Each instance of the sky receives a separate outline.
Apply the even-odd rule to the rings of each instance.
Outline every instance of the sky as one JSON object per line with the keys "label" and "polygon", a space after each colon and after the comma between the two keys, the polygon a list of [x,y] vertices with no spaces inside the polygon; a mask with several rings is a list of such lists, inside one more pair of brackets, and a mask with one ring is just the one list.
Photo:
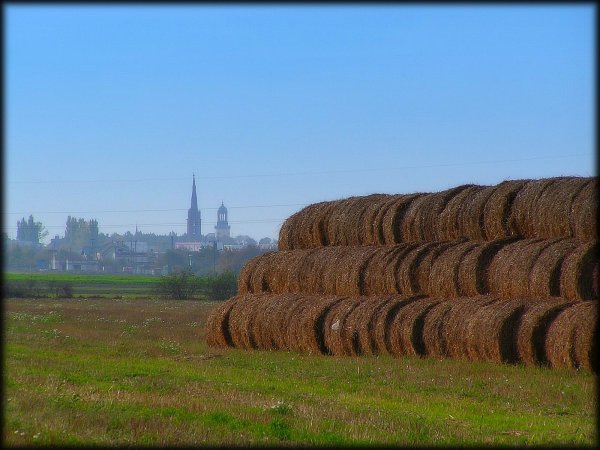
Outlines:
{"label": "sky", "polygon": [[285,219],[310,203],[376,193],[433,192],[468,183],[492,185],[508,179],[595,175],[595,5],[353,5],[142,5],[21,5],[4,3],[5,74],[4,201],[4,232],[16,239],[16,221],[31,214],[49,231],[46,240],[64,233],[67,216],[98,220],[100,232],[108,234],[139,230],[158,234],[185,233],[193,173],[196,180],[203,235],[213,231],[221,201],[228,209],[231,234],[276,238]]}

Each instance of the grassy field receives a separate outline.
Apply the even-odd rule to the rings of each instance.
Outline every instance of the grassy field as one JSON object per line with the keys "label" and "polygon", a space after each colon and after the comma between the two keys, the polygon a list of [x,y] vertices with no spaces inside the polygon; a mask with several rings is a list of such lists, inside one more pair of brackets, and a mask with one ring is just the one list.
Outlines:
{"label": "grassy field", "polygon": [[154,293],[156,283],[161,279],[157,276],[127,275],[114,275],[55,273],[5,273],[5,282],[12,283],[23,283],[32,282],[40,286],[44,287],[51,283],[70,283],[73,287],[74,296],[94,296],[112,298],[116,296],[137,297],[147,297]]}
{"label": "grassy field", "polygon": [[6,445],[125,444],[154,445],[267,445],[271,444],[344,445],[367,444],[408,445],[593,445],[596,441],[595,408],[595,377],[590,373],[450,360],[380,357],[342,358],[281,352],[252,352],[209,349],[204,342],[204,323],[214,304],[196,301],[57,299],[9,299],[4,301],[4,416],[3,439]]}

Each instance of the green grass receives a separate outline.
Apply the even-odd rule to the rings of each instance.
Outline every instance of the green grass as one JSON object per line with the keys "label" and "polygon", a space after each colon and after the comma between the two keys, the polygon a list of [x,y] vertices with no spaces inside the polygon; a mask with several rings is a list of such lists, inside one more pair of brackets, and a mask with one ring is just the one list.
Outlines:
{"label": "green grass", "polygon": [[6,281],[16,281],[23,282],[31,280],[35,282],[45,283],[50,282],[70,282],[75,284],[98,285],[143,285],[154,284],[160,280],[159,276],[136,275],[121,275],[81,274],[59,273],[21,273],[9,272],[4,274]]}
{"label": "green grass", "polygon": [[381,357],[344,358],[283,352],[208,349],[204,341],[204,322],[215,304],[200,301],[41,299],[37,300],[5,300],[4,440],[7,445],[126,444],[153,445],[374,445],[474,446],[487,445],[593,445],[595,441],[594,377],[591,373],[451,360]]}

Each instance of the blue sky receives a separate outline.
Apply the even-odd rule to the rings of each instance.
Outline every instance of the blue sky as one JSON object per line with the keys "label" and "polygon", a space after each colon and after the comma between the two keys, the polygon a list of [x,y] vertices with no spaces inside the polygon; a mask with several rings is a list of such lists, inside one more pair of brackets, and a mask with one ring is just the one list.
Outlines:
{"label": "blue sky", "polygon": [[137,222],[142,232],[184,233],[193,172],[196,176],[203,234],[212,232],[221,200],[228,206],[232,234],[276,238],[283,220],[306,204],[355,195],[438,191],[467,182],[488,185],[511,179],[595,174],[594,60],[595,5],[364,6],[354,4],[329,6],[234,5],[228,6],[5,5],[5,232],[15,238],[17,220],[30,214],[45,225],[51,236],[63,235],[67,215],[98,219],[101,233],[133,231]]}

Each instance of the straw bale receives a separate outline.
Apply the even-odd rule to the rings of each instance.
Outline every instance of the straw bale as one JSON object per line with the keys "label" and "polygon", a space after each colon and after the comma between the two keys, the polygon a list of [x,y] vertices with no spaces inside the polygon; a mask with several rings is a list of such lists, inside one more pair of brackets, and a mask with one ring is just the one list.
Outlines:
{"label": "straw bale", "polygon": [[510,229],[516,234],[528,238],[547,238],[535,227],[536,221],[536,206],[542,197],[544,193],[554,185],[560,182],[563,178],[557,177],[552,178],[545,178],[531,181],[519,191],[515,198],[511,209],[511,213],[508,220]]}
{"label": "straw bale", "polygon": [[509,244],[503,247],[493,258],[489,266],[488,275],[488,283],[490,294],[498,296],[505,299],[512,298],[527,297],[529,292],[528,288],[531,270],[542,251],[556,241],[545,240],[541,239],[522,239]]}
{"label": "straw bale", "polygon": [[319,229],[320,223],[323,217],[322,212],[332,207],[332,202],[325,201],[312,204],[311,206],[307,211],[299,225],[300,229],[295,231],[299,234],[298,244],[298,248],[306,249],[320,247],[322,246],[320,228]]}
{"label": "straw bale", "polygon": [[360,197],[355,196],[340,200],[336,205],[336,207],[331,210],[329,218],[327,222],[327,234],[329,245],[332,246],[347,245],[346,240],[347,236],[345,228],[348,213],[352,209],[353,205],[359,201]]}
{"label": "straw bale", "polygon": [[572,212],[571,211],[574,201],[577,196],[590,181],[590,177],[564,177],[551,184],[545,189],[532,207],[532,214],[531,224],[538,236],[548,239],[554,238],[569,237],[573,236],[570,224]]}
{"label": "straw bale", "polygon": [[459,269],[465,256],[472,250],[479,246],[473,242],[467,241],[450,246],[440,253],[432,262],[430,273],[428,281],[427,293],[432,296],[450,298],[459,296],[460,288]]}
{"label": "straw bale", "polygon": [[449,249],[459,246],[461,246],[465,243],[457,240],[452,242],[442,242],[434,244],[431,249],[423,258],[416,261],[417,265],[415,268],[416,283],[418,287],[418,292],[421,293],[429,294],[429,282],[433,265],[439,256]]}
{"label": "straw bale", "polygon": [[520,361],[526,365],[548,365],[548,359],[546,355],[545,346],[546,336],[550,325],[561,312],[566,308],[571,306],[574,303],[561,298],[553,298],[529,303],[523,314],[516,333],[517,347]]}
{"label": "straw bale", "polygon": [[421,284],[420,282],[421,278],[427,280],[428,273],[421,277],[419,272],[423,272],[425,267],[430,266],[433,258],[442,251],[452,244],[445,242],[431,242],[417,245],[404,254],[402,256],[396,268],[395,278],[398,292],[400,292],[404,295],[414,295],[422,292],[428,288],[428,282]]}
{"label": "straw bale", "polygon": [[250,277],[249,288],[249,293],[255,293],[268,292],[269,286],[266,277],[269,266],[268,262],[271,257],[275,252],[268,252],[257,256],[252,259],[257,259],[256,263],[252,265],[251,272],[249,273]]}
{"label": "straw bale", "polygon": [[572,238],[564,238],[547,247],[542,251],[532,267],[529,278],[529,297],[534,298],[539,297],[560,296],[560,289],[561,267],[564,259],[578,247],[578,241]]}
{"label": "straw bale", "polygon": [[[470,206],[472,199],[485,187],[477,185],[473,185],[467,187],[452,197],[446,204],[444,208],[440,213],[437,220],[435,230],[436,241],[450,241],[467,237],[463,231],[461,224],[461,215],[464,216],[467,209]],[[479,229],[479,224],[476,225]]]}
{"label": "straw bale", "polygon": [[404,214],[400,229],[401,235],[404,241],[409,242],[428,242],[436,240],[436,230],[440,214],[451,199],[465,189],[473,185],[462,185],[444,191],[421,195],[412,201]]}
{"label": "straw bale", "polygon": [[302,299],[306,297],[306,294],[294,293],[286,293],[284,294],[279,294],[283,300],[281,308],[276,311],[276,316],[270,325],[272,328],[271,332],[275,343],[278,349],[285,350],[290,350],[287,333],[291,323],[293,321],[302,305]]}
{"label": "straw bale", "polygon": [[286,344],[286,349],[294,351],[301,351],[302,345],[302,341],[306,339],[305,333],[306,334],[311,332],[311,328],[305,329],[302,328],[302,322],[306,309],[319,300],[320,296],[306,295],[300,295],[291,307],[293,310],[290,315],[287,327],[284,331],[284,340]]}
{"label": "straw bale", "polygon": [[510,300],[499,300],[488,304],[477,310],[467,319],[468,323],[466,329],[465,338],[467,342],[467,354],[470,359],[475,360],[495,362],[515,363],[519,361],[519,356],[517,348],[516,335],[520,320],[528,300],[520,299],[512,299]]}
{"label": "straw bale", "polygon": [[386,245],[393,245],[397,243],[405,242],[410,239],[408,237],[403,235],[402,225],[404,217],[408,209],[412,202],[427,194],[421,193],[416,193],[399,196],[386,210],[385,213],[382,217],[383,243]]}
{"label": "straw bale", "polygon": [[600,248],[597,241],[590,241],[580,245],[564,259],[561,267],[560,282],[560,293],[561,297],[573,300],[596,300],[599,298],[598,285],[598,271]]}
{"label": "straw bale", "polygon": [[403,243],[393,246],[377,247],[377,251],[368,262],[363,271],[362,292],[365,295],[383,295],[400,293],[396,278],[396,273],[398,266],[409,251],[417,247],[420,244],[412,243]]}
{"label": "straw bale", "polygon": [[351,297],[345,297],[343,300],[337,303],[328,310],[323,322],[323,334],[325,347],[327,348],[327,354],[336,355],[344,355],[344,348],[342,338],[342,331],[346,326],[345,321],[348,316],[361,302],[361,298]]}
{"label": "straw bale", "polygon": [[345,297],[333,296],[314,296],[303,310],[294,327],[294,332],[296,336],[296,341],[299,345],[299,350],[311,354],[331,354],[325,343],[325,320],[330,310],[335,306],[346,299]]}
{"label": "straw bale", "polygon": [[278,306],[278,302],[282,299],[277,295],[269,294],[253,294],[256,295],[260,295],[262,298],[254,304],[253,309],[248,313],[252,316],[247,318],[248,324],[248,335],[252,337],[253,344],[254,344],[253,348],[264,350],[271,350],[274,348],[273,343],[269,336],[265,332],[265,330],[270,327],[274,319],[272,314],[274,307]]}
{"label": "straw bale", "polygon": [[373,315],[388,299],[385,297],[378,296],[376,297],[359,297],[360,303],[347,317],[345,321],[345,326],[341,331],[341,337],[344,354],[357,356],[365,353],[372,354],[374,346],[370,337]]}
{"label": "straw bale", "polygon": [[384,232],[384,226],[385,218],[388,214],[388,210],[396,203],[406,196],[401,194],[396,194],[391,196],[387,199],[383,201],[379,204],[379,208],[374,218],[372,229],[372,234],[374,238],[376,245],[385,245],[386,242]]}
{"label": "straw bale", "polygon": [[249,323],[252,317],[255,305],[263,299],[264,295],[258,294],[245,296],[231,308],[229,318],[229,329],[232,341],[234,347],[248,349],[253,347],[253,337],[250,336]]}
{"label": "straw bale", "polygon": [[598,360],[598,340],[600,337],[600,325],[598,321],[598,301],[592,302],[581,302],[586,304],[586,308],[581,307],[581,310],[576,319],[576,326],[574,334],[574,367],[578,369],[582,368],[596,373],[600,373],[600,363]]}
{"label": "straw bale", "polygon": [[240,296],[235,296],[222,303],[216,308],[211,313],[207,319],[205,336],[207,344],[211,347],[217,347],[221,348],[228,347],[233,347],[233,342],[232,342],[229,330],[229,315],[232,307],[240,300]]}
{"label": "straw bale", "polygon": [[352,209],[348,211],[345,224],[347,239],[347,245],[361,246],[362,245],[376,245],[365,235],[364,229],[372,227],[373,213],[372,205],[387,200],[390,196],[387,194],[371,194],[360,198],[355,202]]}
{"label": "straw bale", "polygon": [[339,207],[341,200],[336,200],[334,201],[325,202],[321,208],[318,211],[316,215],[314,224],[312,226],[312,233],[315,244],[319,244],[321,246],[325,246],[330,245],[330,238],[328,234],[328,224],[334,210]]}
{"label": "straw bale", "polygon": [[428,310],[424,316],[423,323],[422,336],[424,347],[424,354],[431,357],[445,358],[447,355],[447,347],[445,337],[442,332],[446,318],[455,302],[454,300],[451,301],[441,301]]}
{"label": "straw bale", "polygon": [[467,297],[471,296],[484,295],[489,293],[488,278],[488,269],[491,262],[497,253],[505,246],[516,241],[516,236],[478,244],[464,255],[459,265],[458,272],[458,295]]}
{"label": "straw bale", "polygon": [[374,324],[371,334],[374,345],[374,353],[379,354],[388,353],[392,353],[389,342],[390,334],[390,328],[393,319],[401,308],[415,301],[425,297],[424,295],[406,296],[393,295],[391,296],[386,296],[386,302],[380,308],[379,313],[374,318]]}
{"label": "straw bale", "polygon": [[322,289],[317,293],[322,294],[336,294],[336,287],[338,275],[343,268],[343,264],[351,259],[353,251],[355,247],[341,246],[336,246],[320,252],[320,258],[326,260],[326,264],[322,266],[322,272],[314,275],[321,278]]}
{"label": "straw bale", "polygon": [[477,311],[488,305],[497,301],[497,298],[485,295],[477,295],[470,297],[464,297],[450,301],[451,308],[444,320],[440,333],[445,346],[444,348],[448,357],[457,358],[468,359],[468,350],[467,329],[470,318]]}
{"label": "straw bale", "polygon": [[598,301],[581,301],[566,308],[551,322],[546,335],[546,354],[551,367],[583,368],[597,370],[597,349],[598,325]]}
{"label": "straw bale", "polygon": [[458,213],[457,221],[458,225],[458,234],[457,238],[466,238],[478,242],[482,242],[487,240],[486,238],[484,222],[484,212],[486,204],[495,190],[496,186],[480,186],[480,188],[467,198],[460,209]]}
{"label": "straw bale", "polygon": [[388,296],[375,297],[369,300],[370,307],[363,309],[363,314],[356,319],[357,338],[355,342],[356,354],[371,355],[380,354],[377,343],[376,328],[377,323],[384,310],[393,298],[397,298],[397,296]]}
{"label": "straw bale", "polygon": [[599,196],[598,191],[598,177],[595,177],[588,182],[575,198],[571,206],[570,223],[571,234],[580,240],[585,241],[598,239],[598,230],[599,226],[598,215]]}
{"label": "straw bale", "polygon": [[346,253],[340,260],[336,261],[337,276],[336,277],[335,291],[326,293],[332,294],[356,296],[362,295],[364,290],[364,272],[370,261],[380,250],[380,247],[370,246],[363,246],[361,247],[350,247],[351,250]]}
{"label": "straw bale", "polygon": [[281,295],[270,295],[266,298],[266,294],[261,294],[265,296],[265,301],[259,306],[255,312],[255,317],[252,324],[253,326],[253,335],[257,348],[267,350],[272,350],[277,349],[274,338],[271,332],[273,329],[273,323],[278,316],[280,310],[286,302],[285,301],[285,297]]}
{"label": "straw bale", "polygon": [[254,332],[261,324],[256,327],[253,325],[258,311],[260,310],[268,304],[271,298],[268,294],[252,294],[244,303],[243,308],[238,309],[236,315],[234,316],[236,320],[231,325],[236,328],[234,332],[240,338],[238,347],[245,349],[256,349],[257,347],[256,338]]}
{"label": "straw bale", "polygon": [[246,262],[242,268],[238,277],[238,294],[244,294],[253,292],[253,286],[252,279],[256,266],[260,263],[260,258],[265,255],[259,255]]}
{"label": "straw bale", "polygon": [[525,187],[531,180],[507,180],[497,185],[485,204],[483,216],[483,224],[485,232],[485,237],[487,241],[495,240],[510,236],[517,235],[516,231],[509,227],[509,218],[511,214],[512,206],[515,198],[521,189]]}
{"label": "straw bale", "polygon": [[377,221],[377,218],[384,207],[391,199],[398,196],[387,194],[381,194],[380,198],[373,199],[366,208],[363,215],[359,233],[362,245],[380,245],[379,230],[379,225]]}
{"label": "straw bale", "polygon": [[423,325],[425,316],[429,310],[442,301],[441,299],[425,297],[401,306],[389,323],[387,336],[386,346],[392,354],[396,356],[411,355],[413,356],[425,354],[425,346],[423,340]]}

